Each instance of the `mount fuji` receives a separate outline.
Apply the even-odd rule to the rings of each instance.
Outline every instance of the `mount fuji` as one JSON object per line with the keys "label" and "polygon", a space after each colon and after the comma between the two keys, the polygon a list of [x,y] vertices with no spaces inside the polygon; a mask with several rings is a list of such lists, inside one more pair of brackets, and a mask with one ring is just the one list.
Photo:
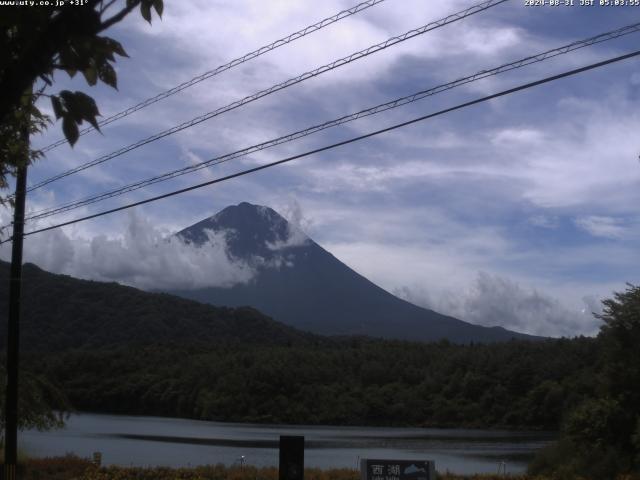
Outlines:
{"label": "mount fuji", "polygon": [[325,335],[362,335],[392,339],[423,341],[436,341],[444,339],[457,343],[506,341],[512,339],[534,339],[538,338],[496,327],[479,326],[417,306],[395,296],[376,285],[337,259],[271,208],[244,202],[230,207],[175,234],[191,245],[205,246],[211,237],[210,232],[225,235],[229,257],[248,263],[257,271],[251,281],[226,288],[221,287],[174,291],[170,293],[205,303],[229,307],[251,306],[284,323],[302,330]]}

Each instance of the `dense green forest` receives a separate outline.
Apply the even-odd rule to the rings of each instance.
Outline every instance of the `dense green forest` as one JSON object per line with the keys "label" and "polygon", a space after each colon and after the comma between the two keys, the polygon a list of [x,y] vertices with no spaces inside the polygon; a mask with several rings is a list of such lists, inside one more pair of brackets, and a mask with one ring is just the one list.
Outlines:
{"label": "dense green forest", "polygon": [[593,395],[593,376],[597,358],[594,339],[582,339],[528,343],[514,342],[492,345],[454,345],[447,342],[424,344],[362,339],[337,339],[316,345],[242,345],[207,347],[196,345],[170,344],[76,350],[29,357],[29,365],[62,387],[75,407],[82,410],[119,413],[160,415],[231,421],[321,424],[510,427],[557,429],[564,413]]}

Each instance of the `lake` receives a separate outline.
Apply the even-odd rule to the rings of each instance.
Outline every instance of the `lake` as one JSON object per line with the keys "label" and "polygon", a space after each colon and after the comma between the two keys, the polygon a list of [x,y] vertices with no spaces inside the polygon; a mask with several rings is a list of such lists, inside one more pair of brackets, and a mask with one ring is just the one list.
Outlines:
{"label": "lake", "polygon": [[359,458],[435,460],[438,471],[448,470],[460,474],[497,472],[499,463],[506,462],[507,472],[522,473],[533,453],[553,439],[553,434],[536,432],[454,429],[267,425],[223,423],[169,418],[92,414],[74,414],[69,419],[65,429],[48,432],[27,431],[19,433],[19,446],[28,454],[39,457],[64,455],[69,452],[88,458],[95,451],[102,452],[103,464],[146,466],[189,466],[220,463],[232,465],[244,456],[246,464],[258,466],[273,466],[278,464],[278,443],[280,435],[303,435],[305,439],[305,466],[325,468],[341,467],[358,468]]}

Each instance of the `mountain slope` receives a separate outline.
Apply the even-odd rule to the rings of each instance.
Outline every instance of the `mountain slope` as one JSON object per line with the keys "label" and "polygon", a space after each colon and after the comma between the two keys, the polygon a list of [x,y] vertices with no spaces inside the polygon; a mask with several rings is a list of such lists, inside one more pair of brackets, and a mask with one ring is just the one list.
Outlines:
{"label": "mountain slope", "polygon": [[[220,308],[161,293],[150,293],[117,284],[82,280],[63,275],[49,273],[31,264],[25,264],[23,270],[23,286],[21,330],[21,344],[24,351],[38,352],[57,351],[76,348],[92,348],[159,343],[218,345],[231,343],[283,345],[305,343],[312,340],[313,336],[274,321],[252,308]],[[6,327],[8,304],[9,264],[0,261],[0,349],[6,345]]]}
{"label": "mountain slope", "polygon": [[178,295],[211,304],[234,306],[250,305],[282,322],[300,329],[327,335],[366,335],[386,338],[431,341],[443,339],[461,343],[502,341],[514,338],[535,338],[498,327],[490,328],[474,325],[412,304],[396,297],[371,282],[341,262],[290,224],[271,208],[243,203],[227,208],[215,215],[181,231],[176,235],[199,246],[207,241],[207,231],[226,232],[230,255],[254,264],[259,274],[248,284],[238,284],[230,288],[212,288],[172,292]]}

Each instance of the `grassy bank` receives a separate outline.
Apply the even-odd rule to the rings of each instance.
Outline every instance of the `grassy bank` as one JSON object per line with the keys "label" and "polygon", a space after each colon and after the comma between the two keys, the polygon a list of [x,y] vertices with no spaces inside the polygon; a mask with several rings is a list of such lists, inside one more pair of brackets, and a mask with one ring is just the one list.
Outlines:
{"label": "grassy bank", "polygon": [[[153,468],[133,467],[96,467],[89,460],[73,456],[38,459],[29,459],[23,465],[21,479],[26,480],[278,480],[278,469],[274,467],[257,468],[252,466],[238,467],[229,467],[222,465],[214,465],[186,468],[179,468],[157,467]],[[305,480],[359,480],[359,471],[351,469],[305,469]],[[475,475],[456,475],[446,473],[437,475],[440,480],[572,480],[564,478],[536,477],[525,475],[497,475],[493,474]],[[617,480],[640,480],[640,476],[622,476]]]}

